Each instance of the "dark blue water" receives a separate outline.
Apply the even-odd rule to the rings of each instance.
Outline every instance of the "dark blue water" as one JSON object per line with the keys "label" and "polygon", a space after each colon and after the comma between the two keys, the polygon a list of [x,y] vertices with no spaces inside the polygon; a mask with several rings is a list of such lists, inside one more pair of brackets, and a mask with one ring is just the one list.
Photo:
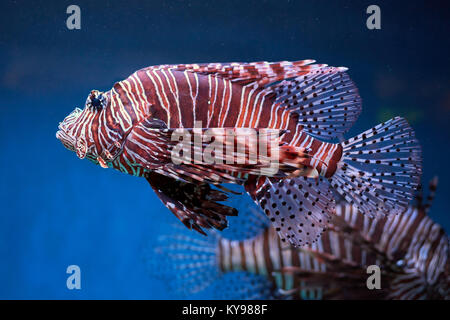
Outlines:
{"label": "dark blue water", "polygon": [[[55,137],[58,123],[76,106],[82,106],[91,89],[108,90],[115,81],[123,79],[136,70],[151,65],[176,63],[314,59],[332,65],[350,67],[349,73],[358,86],[363,100],[363,112],[349,135],[355,134],[395,115],[405,116],[414,127],[423,146],[425,182],[438,174],[440,181],[436,198],[430,214],[435,221],[450,229],[449,200],[450,187],[449,152],[450,99],[449,10],[432,1],[375,1],[381,8],[382,30],[367,30],[365,10],[371,1],[200,1],[182,2],[150,1],[77,1],[2,1],[0,5],[0,177],[1,212],[0,217],[0,298],[57,298],[68,299],[91,298],[172,298],[162,283],[148,276],[142,258],[142,246],[151,245],[157,235],[171,230],[167,223],[177,221],[153,193],[145,180],[102,169],[66,150]],[[66,287],[66,267],[72,264],[80,265],[82,275],[82,289],[70,291]],[[81,30],[66,29],[66,7],[75,3],[81,7]]]}

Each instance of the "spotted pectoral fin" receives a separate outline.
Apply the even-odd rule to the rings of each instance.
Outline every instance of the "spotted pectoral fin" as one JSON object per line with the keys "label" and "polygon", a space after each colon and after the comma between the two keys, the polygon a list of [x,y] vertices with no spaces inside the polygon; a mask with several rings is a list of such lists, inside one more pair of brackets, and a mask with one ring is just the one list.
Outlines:
{"label": "spotted pectoral fin", "polygon": [[228,226],[226,216],[233,216],[237,215],[237,209],[218,203],[227,199],[228,195],[223,191],[214,189],[207,183],[198,183],[194,184],[181,181],[153,172],[148,172],[145,177],[165,206],[181,220],[189,229],[193,229],[203,234],[205,234],[202,228],[213,228],[221,230]]}
{"label": "spotted pectoral fin", "polygon": [[305,177],[292,178],[276,181],[267,180],[266,185],[257,194],[257,200],[269,218],[281,237],[282,241],[288,241],[295,246],[301,246],[310,244],[316,242],[320,236],[326,229],[335,205],[334,198],[328,182],[321,177],[316,179],[312,179]]}

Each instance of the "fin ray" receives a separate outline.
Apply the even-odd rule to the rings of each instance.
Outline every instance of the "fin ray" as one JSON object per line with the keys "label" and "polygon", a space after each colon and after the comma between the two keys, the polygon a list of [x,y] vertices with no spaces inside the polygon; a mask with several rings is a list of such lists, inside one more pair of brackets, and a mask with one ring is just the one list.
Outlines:
{"label": "fin ray", "polygon": [[404,118],[396,117],[342,143],[343,149],[343,157],[339,165],[340,167],[330,179],[333,186],[350,204],[354,204],[362,212],[371,216],[401,213],[409,204],[419,183],[421,172],[421,150],[413,131]]}
{"label": "fin ray", "polygon": [[228,223],[226,217],[229,216],[237,215],[237,210],[233,208],[220,203],[228,198],[227,194],[220,190],[211,188],[209,184],[203,183],[194,184],[181,181],[153,172],[146,173],[146,178],[155,192],[167,208],[179,218],[189,229],[193,229],[203,234],[205,234],[202,228],[214,228],[221,230],[227,227]]}
{"label": "fin ray", "polygon": [[283,242],[287,240],[294,246],[298,246],[307,245],[316,242],[326,227],[334,207],[334,199],[328,182],[321,177],[314,179],[303,177],[287,179],[280,181],[268,181],[266,187],[261,189],[257,195],[260,205],[278,232]]}
{"label": "fin ray", "polygon": [[347,68],[324,67],[312,70],[307,74],[291,80],[283,81],[274,89],[277,94],[276,102],[285,107],[298,116],[298,120],[306,132],[316,137],[327,140],[337,138],[349,130],[358,117],[362,110],[360,97],[357,88],[348,75],[344,72]]}
{"label": "fin ray", "polygon": [[200,292],[210,286],[216,279],[220,278],[221,274],[217,262],[217,243],[219,238],[215,232],[210,232],[208,237],[203,239],[186,234],[186,229],[181,232],[171,235],[164,235],[157,238],[158,246],[152,249],[148,248],[145,259],[148,265],[148,270],[153,277],[163,280],[168,286],[171,292],[183,297]]}

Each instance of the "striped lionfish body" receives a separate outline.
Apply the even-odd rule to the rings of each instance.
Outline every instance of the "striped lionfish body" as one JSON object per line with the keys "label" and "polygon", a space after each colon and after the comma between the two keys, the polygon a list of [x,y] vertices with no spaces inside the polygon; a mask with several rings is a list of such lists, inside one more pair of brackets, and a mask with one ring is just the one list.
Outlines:
{"label": "striped lionfish body", "polygon": [[[67,148],[105,168],[113,168],[132,175],[146,178],[163,203],[188,227],[203,233],[202,228],[216,228],[221,230],[227,226],[226,215],[237,215],[236,210],[218,202],[227,199],[227,190],[220,185],[224,183],[243,184],[250,195],[264,210],[283,239],[295,245],[309,244],[317,240],[334,210],[333,189],[364,213],[374,216],[378,213],[397,213],[406,207],[418,183],[420,172],[420,149],[412,130],[403,118],[394,118],[342,143],[333,143],[333,139],[342,138],[361,112],[361,99],[345,68],[314,64],[312,60],[294,62],[169,65],[156,66],[139,70],[126,79],[117,83],[107,92],[92,91],[88,97],[84,110],[76,109],[60,124],[57,136]],[[279,150],[277,161],[279,168],[274,174],[264,174],[262,161],[239,163],[208,163],[189,160],[177,164],[172,157],[178,143],[172,137],[181,130],[195,136],[198,127],[201,133],[213,128],[212,142],[228,141],[221,129],[230,129],[239,136],[240,129],[251,129],[259,139],[268,128],[279,133],[270,139]],[[224,150],[232,150],[231,160],[242,154],[248,159],[254,152],[255,140],[248,139],[227,149],[225,142],[215,157]],[[201,139],[199,148],[189,141],[195,159],[207,149],[208,143]],[[270,147],[267,152],[272,156],[276,150]]]}
{"label": "striped lionfish body", "polygon": [[[244,272],[259,275],[269,282],[273,298],[312,299],[449,299],[449,240],[443,229],[426,215],[426,206],[409,207],[402,215],[372,219],[362,214],[354,206],[343,204],[336,207],[336,214],[328,225],[328,229],[316,243],[299,248],[283,243],[273,228],[268,226],[257,236],[242,240],[232,240],[218,237],[216,242],[205,244],[191,241],[189,249],[196,256],[194,264],[189,265],[188,255],[175,255],[176,250],[187,247],[186,242],[178,243],[172,239],[162,252],[170,256],[169,264],[180,266],[190,266],[185,271],[191,275],[198,273],[207,276],[201,280],[207,283],[227,273]],[[369,290],[367,286],[368,273],[366,268],[373,265],[380,266],[381,289]],[[188,290],[192,289],[188,283],[181,283],[181,290]],[[216,268],[216,274],[204,270]],[[184,268],[178,268],[177,273]]]}

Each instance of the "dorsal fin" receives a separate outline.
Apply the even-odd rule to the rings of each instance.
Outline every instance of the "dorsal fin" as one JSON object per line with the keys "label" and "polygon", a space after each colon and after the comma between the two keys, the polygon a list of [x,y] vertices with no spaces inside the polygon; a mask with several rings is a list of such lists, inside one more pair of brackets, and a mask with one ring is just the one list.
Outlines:
{"label": "dorsal fin", "polygon": [[308,73],[314,69],[326,66],[325,64],[313,64],[315,60],[308,59],[293,62],[287,61],[271,62],[261,61],[263,62],[240,63],[236,62],[228,63],[186,64],[152,66],[148,68],[160,70],[163,69],[170,69],[180,71],[189,71],[207,75],[211,74],[236,83],[245,84],[255,82],[256,85],[261,87],[267,85],[290,78],[294,78]]}
{"label": "dorsal fin", "polygon": [[153,66],[143,70],[164,70],[185,71],[222,78],[243,86],[253,86],[263,92],[266,100],[273,100],[274,104],[286,109],[296,118],[306,132],[321,139],[332,139],[343,136],[355,122],[361,111],[361,99],[356,86],[345,72],[348,68],[342,67],[329,67],[325,64],[314,64],[314,60],[272,62],[230,63],[187,64]]}

